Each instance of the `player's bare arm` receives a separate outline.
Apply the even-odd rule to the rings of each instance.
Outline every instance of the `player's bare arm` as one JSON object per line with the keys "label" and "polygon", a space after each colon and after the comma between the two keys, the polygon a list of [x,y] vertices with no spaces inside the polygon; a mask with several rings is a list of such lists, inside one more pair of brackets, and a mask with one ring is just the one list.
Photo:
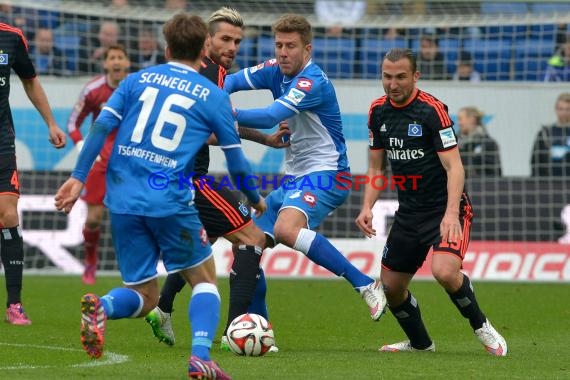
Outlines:
{"label": "player's bare arm", "polygon": [[[278,149],[290,146],[290,143],[288,139],[282,139],[286,136],[289,136],[291,132],[288,128],[286,121],[280,123],[279,129],[275,132],[271,134],[266,134],[258,131],[258,130],[251,128],[239,126],[238,131],[240,138],[244,140],[247,140]],[[207,140],[207,145],[219,145],[218,140],[213,133]]]}
{"label": "player's bare arm", "polygon": [[[376,235],[376,231],[372,226],[372,217],[373,219],[372,208],[380,195],[381,190],[374,188],[371,183],[366,183],[365,186],[363,201],[360,213],[356,219],[355,222],[359,229],[369,238],[371,238]],[[386,163],[386,151],[383,149],[378,149],[374,150],[369,150],[369,167],[367,173],[368,177],[371,178],[384,174]]]}
{"label": "player's bare arm", "polygon": [[59,189],[55,196],[55,206],[57,210],[63,211],[68,214],[71,210],[79,197],[84,185],[82,182],[75,178],[70,177]]}
{"label": "player's bare arm", "polygon": [[22,80],[23,86],[28,97],[34,106],[38,111],[48,126],[49,140],[54,147],[58,149],[65,147],[66,141],[66,135],[57,125],[51,111],[47,97],[37,77]]}
{"label": "player's bare arm", "polygon": [[448,197],[446,211],[440,225],[440,232],[442,241],[453,242],[459,242],[462,238],[462,229],[459,220],[459,208],[461,196],[464,188],[464,171],[458,148],[455,148],[448,151],[439,152],[438,155],[443,166],[447,173],[447,191]]}

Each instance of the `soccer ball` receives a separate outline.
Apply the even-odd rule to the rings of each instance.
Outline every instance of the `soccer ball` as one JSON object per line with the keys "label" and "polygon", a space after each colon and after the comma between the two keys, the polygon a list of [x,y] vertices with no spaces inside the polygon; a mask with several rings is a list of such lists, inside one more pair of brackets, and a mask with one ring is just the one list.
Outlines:
{"label": "soccer ball", "polygon": [[263,317],[257,314],[248,314],[241,314],[233,320],[228,327],[226,335],[231,351],[240,356],[261,356],[268,352],[275,342],[274,335],[271,324]]}

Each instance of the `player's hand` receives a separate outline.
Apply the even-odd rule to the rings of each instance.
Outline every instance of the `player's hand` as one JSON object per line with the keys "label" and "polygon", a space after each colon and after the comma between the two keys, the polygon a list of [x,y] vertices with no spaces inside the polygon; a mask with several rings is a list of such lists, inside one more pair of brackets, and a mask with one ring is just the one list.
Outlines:
{"label": "player's hand", "polygon": [[83,188],[83,183],[78,180],[74,178],[70,178],[60,187],[55,196],[55,206],[57,210],[63,211],[68,214],[77,200]]}
{"label": "player's hand", "polygon": [[288,127],[288,121],[283,121],[279,123],[279,129],[272,134],[267,136],[266,145],[275,148],[284,148],[290,146],[290,142],[289,137],[291,133],[290,129]]}
{"label": "player's hand", "polygon": [[49,127],[49,140],[50,142],[55,148],[60,149],[66,146],[66,136],[64,132],[56,125],[53,125]]}
{"label": "player's hand", "polygon": [[267,209],[267,205],[264,197],[260,197],[260,199],[257,203],[252,205],[252,206],[254,209],[257,217],[261,216],[266,210]]}
{"label": "player's hand", "polygon": [[376,230],[372,227],[372,223],[373,215],[371,210],[363,209],[355,220],[357,226],[366,237],[371,238],[376,236]]}
{"label": "player's hand", "polygon": [[456,243],[462,240],[463,237],[461,225],[459,219],[458,213],[450,212],[446,211],[440,225],[440,233],[442,242],[447,243]]}

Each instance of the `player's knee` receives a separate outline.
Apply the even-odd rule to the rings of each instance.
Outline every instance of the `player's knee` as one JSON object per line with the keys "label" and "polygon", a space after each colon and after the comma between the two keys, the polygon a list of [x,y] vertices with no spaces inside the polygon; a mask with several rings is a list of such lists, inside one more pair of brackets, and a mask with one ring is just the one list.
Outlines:
{"label": "player's knee", "polygon": [[139,315],[140,316],[144,316],[146,315],[155,308],[158,304],[159,298],[159,294],[158,292],[150,291],[151,292],[145,291],[143,292],[139,291],[143,299],[143,306]]}
{"label": "player's knee", "polygon": [[17,208],[11,207],[2,207],[4,208],[0,208],[0,226],[4,227],[8,227],[8,228],[17,226],[19,223],[18,217]]}
{"label": "player's knee", "polygon": [[432,273],[434,277],[438,282],[440,284],[446,289],[450,288],[454,288],[456,283],[457,283],[459,274],[457,270],[454,268],[444,266],[432,267]]}
{"label": "player's knee", "polygon": [[282,224],[280,225],[276,224],[274,230],[275,243],[281,243],[291,247],[295,245],[296,240],[299,233],[299,229],[292,229],[289,227]]}
{"label": "player's knee", "polygon": [[85,221],[85,226],[89,229],[96,229],[100,227],[102,220],[102,214],[101,216],[95,213],[96,214],[88,214]]}
{"label": "player's knee", "polygon": [[241,244],[259,247],[266,248],[266,237],[263,231],[253,224],[247,227],[240,231],[240,235],[237,237]]}
{"label": "player's knee", "polygon": [[404,286],[396,282],[393,282],[382,280],[384,291],[389,305],[398,305],[402,303],[406,298],[406,294],[407,286]]}

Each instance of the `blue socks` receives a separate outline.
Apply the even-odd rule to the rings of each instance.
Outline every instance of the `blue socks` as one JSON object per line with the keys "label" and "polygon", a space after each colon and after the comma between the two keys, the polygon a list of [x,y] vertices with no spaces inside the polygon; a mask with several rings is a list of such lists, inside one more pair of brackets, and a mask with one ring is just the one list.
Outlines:
{"label": "blue socks", "polygon": [[199,283],[193,289],[191,300],[190,299],[188,314],[191,325],[192,339],[192,354],[203,360],[210,361],[210,350],[216,331],[220,317],[220,297],[216,285],[209,283]]}
{"label": "blue socks", "polygon": [[140,314],[143,306],[143,300],[141,295],[133,289],[122,287],[124,288],[117,288],[113,289],[107,294],[101,297],[100,299],[108,319],[116,319],[136,317]]}
{"label": "blue socks", "polygon": [[266,301],[267,285],[263,270],[260,266],[257,278],[257,282],[255,291],[254,296],[250,305],[248,309],[248,313],[252,313],[257,314],[262,316],[269,321],[268,316],[268,311]]}
{"label": "blue socks", "polygon": [[293,248],[305,253],[308,258],[315,263],[327,269],[338,276],[345,277],[351,283],[354,288],[365,286],[373,282],[374,280],[361,272],[348,261],[345,256],[332,245],[329,240],[322,235],[310,230],[303,228],[300,231],[295,244]]}

